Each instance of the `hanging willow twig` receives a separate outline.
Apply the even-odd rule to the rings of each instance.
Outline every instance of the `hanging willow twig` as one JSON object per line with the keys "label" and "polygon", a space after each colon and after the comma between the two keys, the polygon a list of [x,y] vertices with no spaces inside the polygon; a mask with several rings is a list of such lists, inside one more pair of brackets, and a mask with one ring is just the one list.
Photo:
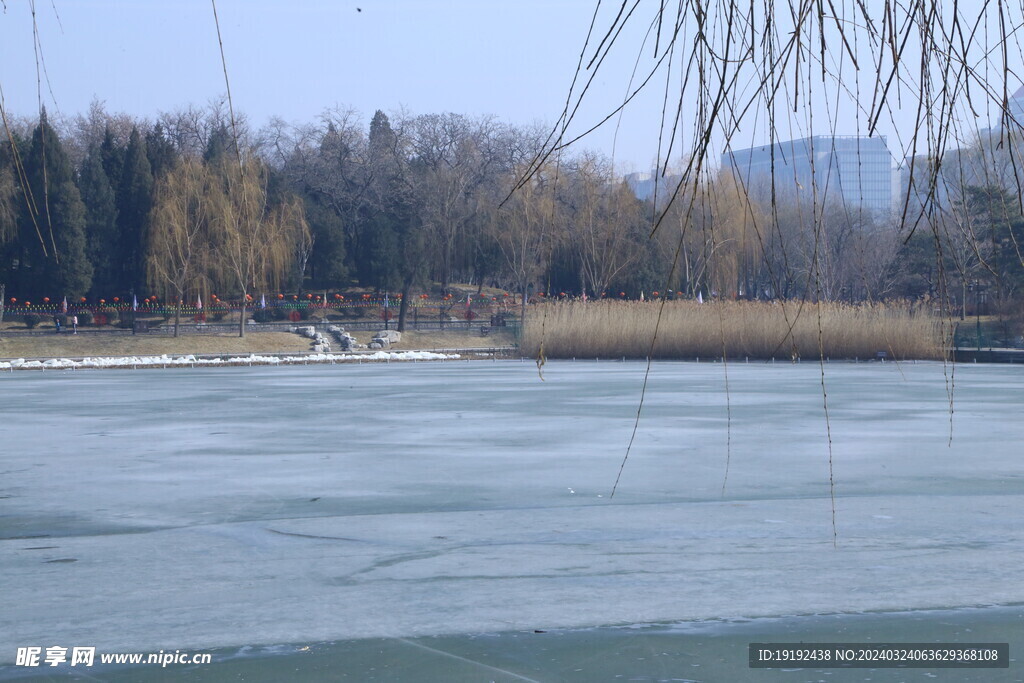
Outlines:
{"label": "hanging willow twig", "polygon": [[[642,92],[658,87],[661,110],[652,236],[657,236],[667,219],[681,226],[669,280],[676,276],[687,239],[707,245],[706,267],[723,271],[709,257],[727,238],[715,206],[725,186],[717,159],[731,148],[765,144],[772,156],[768,189],[751,187],[738,175],[734,199],[747,204],[751,242],[764,260],[770,248],[780,252],[765,267],[775,297],[783,297],[783,310],[790,332],[778,345],[792,344],[792,330],[808,302],[831,298],[829,278],[835,267],[824,245],[835,238],[834,201],[841,178],[812,172],[812,186],[798,188],[809,200],[796,208],[809,256],[796,253],[783,234],[781,215],[798,179],[794,177],[779,141],[798,138],[835,148],[835,135],[872,136],[887,132],[889,151],[904,164],[905,188],[891,225],[906,245],[922,227],[932,233],[939,282],[934,292],[952,330],[946,263],[951,244],[963,243],[974,268],[999,277],[980,246],[986,238],[967,228],[952,236],[949,226],[963,220],[971,183],[1010,188],[1018,196],[1014,211],[1020,213],[1022,182],[1020,146],[1024,107],[1011,107],[1011,93],[1019,86],[1024,3],[986,0],[979,3],[894,0],[869,5],[862,0],[663,0],[647,9],[626,0],[603,12],[599,1],[561,115],[516,187],[523,188],[551,156],[582,139],[640,101]],[[583,121],[599,77],[618,63],[633,64],[630,88],[620,104]],[[806,282],[796,306],[784,300],[791,281]],[[622,37],[632,30],[647,33],[642,48]],[[679,178],[669,180],[668,169],[674,159],[682,166]],[[954,258],[959,279],[965,282],[970,271]],[[1016,235],[1009,235],[1018,261],[1024,265]],[[860,216],[843,206],[847,223],[863,220]],[[952,430],[952,368],[947,382]],[[822,399],[827,424],[828,400],[822,373]],[[864,289],[874,296],[867,271],[862,273]],[[835,496],[829,438],[830,494]],[[1001,171],[990,161],[1001,159]]]}

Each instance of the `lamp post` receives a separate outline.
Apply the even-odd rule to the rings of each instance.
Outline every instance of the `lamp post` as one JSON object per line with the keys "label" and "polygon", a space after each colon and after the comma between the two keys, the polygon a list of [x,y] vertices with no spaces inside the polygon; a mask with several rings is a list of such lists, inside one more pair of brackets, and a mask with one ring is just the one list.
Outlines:
{"label": "lamp post", "polygon": [[968,289],[974,293],[975,297],[976,329],[976,346],[979,351],[981,348],[981,344],[980,307],[983,299],[982,294],[985,287],[977,280],[975,280],[969,285]]}
{"label": "lamp post", "polygon": [[962,321],[965,320],[966,314],[966,301],[968,288],[968,284],[965,278],[961,281],[962,287],[962,292],[960,304],[961,304],[960,320]]}

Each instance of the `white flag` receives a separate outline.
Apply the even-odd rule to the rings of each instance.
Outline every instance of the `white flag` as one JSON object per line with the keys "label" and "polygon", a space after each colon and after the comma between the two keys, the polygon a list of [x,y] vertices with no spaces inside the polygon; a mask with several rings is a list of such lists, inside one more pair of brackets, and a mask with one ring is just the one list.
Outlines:
{"label": "white flag", "polygon": [[266,306],[265,294],[261,294],[261,308],[265,310]]}
{"label": "white flag", "polygon": [[697,302],[702,304],[703,302],[702,294],[699,290],[697,297]]}
{"label": "white flag", "polygon": [[68,305],[67,298],[66,295],[63,299],[62,303],[61,308],[62,313],[66,314],[68,311]]}
{"label": "white flag", "polygon": [[133,298],[132,309],[134,311],[136,311],[138,307],[137,296],[133,294]]}
{"label": "white flag", "polygon": [[201,310],[203,307],[200,295],[197,295],[197,302],[196,306],[198,310]]}

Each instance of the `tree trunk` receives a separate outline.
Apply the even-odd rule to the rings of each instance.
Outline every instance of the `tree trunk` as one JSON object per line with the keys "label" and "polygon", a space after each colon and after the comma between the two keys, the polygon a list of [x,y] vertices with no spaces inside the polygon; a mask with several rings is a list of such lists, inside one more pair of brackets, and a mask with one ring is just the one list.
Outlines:
{"label": "tree trunk", "polygon": [[3,321],[4,313],[5,312],[4,303],[6,299],[5,295],[6,293],[6,287],[5,283],[0,283],[0,323],[4,322]]}
{"label": "tree trunk", "polygon": [[410,296],[412,285],[412,280],[408,278],[403,281],[402,294],[402,299],[400,305],[397,329],[400,332],[404,332],[405,328],[406,318],[408,311]]}
{"label": "tree trunk", "polygon": [[520,326],[520,331],[525,330],[525,322],[527,307],[528,290],[529,286],[524,284],[521,288],[521,303]]}
{"label": "tree trunk", "polygon": [[179,335],[179,329],[182,297],[179,295],[176,305],[175,310],[174,325],[174,330],[173,335],[176,339]]}
{"label": "tree trunk", "polygon": [[247,293],[243,292],[241,300],[240,316],[239,323],[239,337],[244,339],[245,333],[246,311],[246,294]]}

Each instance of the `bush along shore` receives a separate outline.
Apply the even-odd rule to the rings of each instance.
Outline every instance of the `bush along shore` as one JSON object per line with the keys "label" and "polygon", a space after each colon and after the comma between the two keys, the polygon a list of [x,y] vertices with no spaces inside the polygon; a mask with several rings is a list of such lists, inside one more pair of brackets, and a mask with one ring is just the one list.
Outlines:
{"label": "bush along shore", "polygon": [[544,304],[531,309],[522,335],[521,349],[524,354],[552,358],[622,358],[693,359],[697,358],[804,359],[943,359],[948,343],[949,324],[921,307],[901,302],[851,305],[839,303],[715,301],[704,303],[677,301],[659,302],[575,301]]}

